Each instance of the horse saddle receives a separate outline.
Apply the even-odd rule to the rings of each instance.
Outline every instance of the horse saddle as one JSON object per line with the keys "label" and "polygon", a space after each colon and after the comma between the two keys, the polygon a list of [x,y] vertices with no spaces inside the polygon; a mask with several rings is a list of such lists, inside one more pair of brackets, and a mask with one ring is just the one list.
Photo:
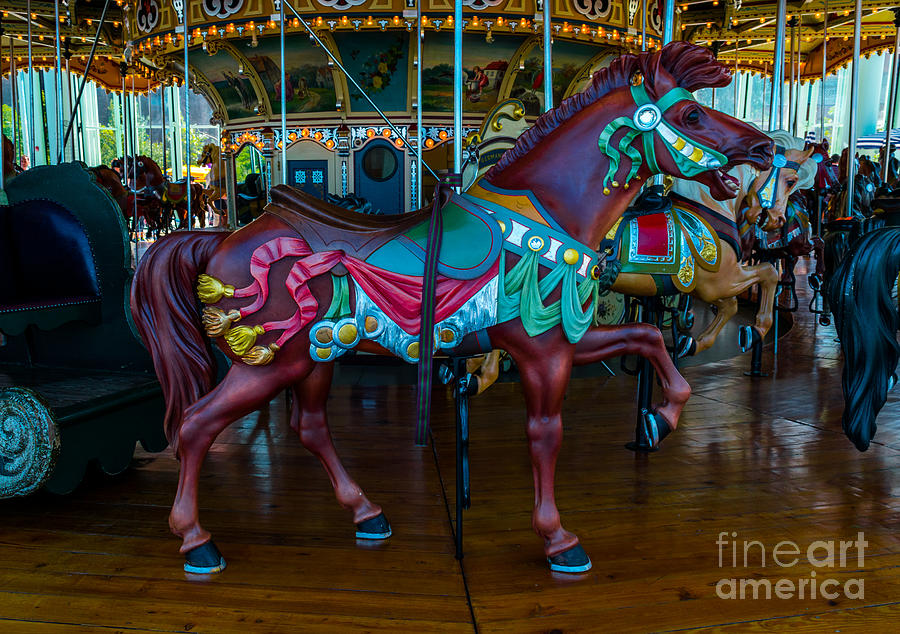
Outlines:
{"label": "horse saddle", "polygon": [[713,272],[718,270],[720,263],[719,243],[715,233],[705,220],[686,209],[669,204],[657,205],[655,209],[629,210],[608,233],[604,242],[610,241],[621,265],[621,273],[634,273],[671,278],[673,290],[680,292],[690,292],[696,285],[695,264]]}
{"label": "horse saddle", "polygon": [[163,200],[168,203],[177,204],[182,202],[186,199],[188,191],[188,187],[186,179],[181,181],[171,182],[168,183],[163,192]]}
{"label": "horse saddle", "polygon": [[[264,211],[278,217],[300,233],[314,251],[339,250],[379,268],[406,275],[423,276],[430,216],[430,208],[399,215],[370,215],[358,213],[327,202],[287,186],[276,186],[271,191],[272,201]],[[499,256],[502,243],[502,235],[499,225],[487,214],[454,194],[446,199],[441,209],[443,229],[438,267],[438,274],[455,279],[474,279],[484,274]]]}

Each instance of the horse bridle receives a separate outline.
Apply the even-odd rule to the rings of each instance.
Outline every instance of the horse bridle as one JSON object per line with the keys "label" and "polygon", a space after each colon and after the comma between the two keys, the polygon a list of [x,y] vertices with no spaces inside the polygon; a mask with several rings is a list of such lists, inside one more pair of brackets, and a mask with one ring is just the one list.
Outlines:
{"label": "horse bridle", "polygon": [[[624,187],[628,189],[628,182],[634,178],[645,160],[652,174],[662,173],[657,160],[654,140],[658,134],[683,177],[689,179],[705,171],[718,169],[727,164],[728,158],[723,154],[692,139],[670,126],[664,117],[664,113],[677,103],[684,101],[696,101],[692,94],[684,88],[674,87],[654,103],[644,85],[643,75],[637,71],[631,78],[630,92],[637,107],[633,115],[616,118],[605,127],[598,140],[598,146],[610,160],[609,169],[603,181],[603,194],[610,194],[609,186],[618,187],[619,183],[614,179],[619,167],[620,153],[625,153],[632,162]],[[628,132],[621,137],[616,150],[610,143],[612,137],[620,128],[629,128]],[[639,136],[643,142],[644,156],[631,145]]]}
{"label": "horse bridle", "polygon": [[762,209],[770,209],[774,207],[777,196],[777,185],[780,175],[781,169],[790,169],[798,173],[801,166],[798,162],[788,160],[785,155],[786,149],[782,146],[776,144],[776,151],[772,163],[772,167],[768,176],[761,187],[757,190],[756,194]]}

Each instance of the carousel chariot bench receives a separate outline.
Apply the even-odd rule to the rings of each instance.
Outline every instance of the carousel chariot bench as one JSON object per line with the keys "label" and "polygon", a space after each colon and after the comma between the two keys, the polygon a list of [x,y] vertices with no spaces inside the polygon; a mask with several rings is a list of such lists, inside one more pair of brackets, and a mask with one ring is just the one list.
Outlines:
{"label": "carousel chariot bench", "polygon": [[127,300],[132,272],[130,246],[118,207],[81,164],[34,168],[11,180],[5,190],[10,204],[0,207],[0,498],[24,495],[43,488],[55,493],[70,493],[80,482],[89,463],[96,462],[108,474],[119,473],[129,466],[137,440],[148,450],[159,451],[167,447],[161,424],[163,408],[160,388],[152,372],[149,357],[133,333]]}

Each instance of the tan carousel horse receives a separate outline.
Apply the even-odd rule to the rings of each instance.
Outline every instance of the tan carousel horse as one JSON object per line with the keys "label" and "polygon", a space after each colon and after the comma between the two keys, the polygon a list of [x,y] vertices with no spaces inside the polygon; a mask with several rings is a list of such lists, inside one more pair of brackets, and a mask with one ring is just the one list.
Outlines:
{"label": "tan carousel horse", "polygon": [[[778,280],[777,272],[769,263],[743,264],[738,226],[744,220],[767,231],[778,229],[784,224],[788,200],[792,191],[812,187],[817,165],[811,158],[814,148],[806,148],[803,140],[783,131],[774,131],[767,134],[776,142],[776,157],[771,168],[758,174],[750,166],[738,166],[729,172],[742,195],[728,201],[716,201],[710,194],[708,188],[691,181],[676,178],[670,194],[673,203],[672,220],[666,227],[666,238],[674,232],[674,243],[664,256],[648,256],[640,251],[642,235],[635,235],[635,227],[642,231],[641,218],[634,218],[619,232],[621,272],[612,286],[613,291],[634,296],[651,296],[665,294],[667,289],[685,293],[715,306],[717,310],[715,318],[695,340],[686,339],[680,354],[696,354],[711,347],[725,325],[737,313],[737,296],[756,284],[760,285],[760,305],[754,325],[741,328],[740,344],[744,352],[757,340],[762,340],[772,326],[775,293]],[[653,216],[643,216],[651,221]]]}
{"label": "tan carousel horse", "polygon": [[[220,159],[220,151],[218,145],[214,143],[204,145],[197,159],[197,165],[206,166],[210,168],[204,184],[204,192],[208,198],[209,206],[219,219],[219,225],[223,224],[223,220],[225,216],[225,206],[224,201],[227,195],[226,186],[226,173],[224,164]],[[222,208],[216,207],[216,201],[223,201]]]}

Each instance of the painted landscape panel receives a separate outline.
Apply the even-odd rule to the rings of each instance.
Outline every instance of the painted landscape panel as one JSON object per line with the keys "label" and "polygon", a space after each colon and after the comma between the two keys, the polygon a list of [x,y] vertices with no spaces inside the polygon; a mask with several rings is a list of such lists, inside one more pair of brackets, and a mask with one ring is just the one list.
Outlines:
{"label": "painted landscape panel", "polygon": [[215,55],[209,55],[201,50],[190,51],[189,63],[194,69],[206,78],[219,95],[226,109],[226,115],[229,121],[255,116],[254,110],[258,105],[258,99],[249,78],[241,72],[240,64],[230,53],[224,50],[219,50]]}
{"label": "painted landscape panel", "polygon": [[[335,110],[336,99],[332,71],[328,66],[326,54],[311,42],[308,37],[300,35],[288,35],[286,39],[285,49],[286,53],[285,60],[286,83],[285,87],[286,109],[288,113],[294,113]],[[281,86],[280,43],[278,37],[260,38],[257,48],[247,48],[244,52],[255,71],[259,76],[266,91],[272,108],[273,115],[281,115]]]}
{"label": "painted landscape panel", "polygon": [[[482,34],[465,34],[463,40],[464,110],[468,112],[487,112],[497,103],[499,90],[511,59],[520,45],[526,40],[521,36],[495,34],[488,38]],[[453,51],[452,34],[448,30],[435,33],[428,32],[424,41],[423,90],[423,112],[453,112]]]}

